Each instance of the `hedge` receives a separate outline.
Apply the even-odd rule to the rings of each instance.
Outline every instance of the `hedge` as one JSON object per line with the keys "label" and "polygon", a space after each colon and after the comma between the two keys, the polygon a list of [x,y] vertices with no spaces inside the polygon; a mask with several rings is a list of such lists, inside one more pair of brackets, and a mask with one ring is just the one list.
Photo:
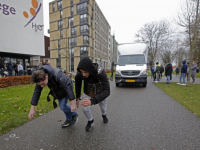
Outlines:
{"label": "hedge", "polygon": [[24,76],[17,76],[5,77],[1,77],[0,80],[0,88],[4,88],[10,86],[20,85],[24,84],[28,84],[32,83],[31,79],[31,75],[28,75]]}

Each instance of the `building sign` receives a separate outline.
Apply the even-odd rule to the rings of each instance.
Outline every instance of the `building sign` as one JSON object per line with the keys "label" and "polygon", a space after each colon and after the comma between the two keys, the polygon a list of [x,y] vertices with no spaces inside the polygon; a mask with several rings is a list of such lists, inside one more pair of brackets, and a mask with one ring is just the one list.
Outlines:
{"label": "building sign", "polygon": [[0,52],[17,53],[23,54],[38,55],[44,56],[44,41],[43,20],[43,0],[0,0],[0,34],[1,32],[0,41]]}

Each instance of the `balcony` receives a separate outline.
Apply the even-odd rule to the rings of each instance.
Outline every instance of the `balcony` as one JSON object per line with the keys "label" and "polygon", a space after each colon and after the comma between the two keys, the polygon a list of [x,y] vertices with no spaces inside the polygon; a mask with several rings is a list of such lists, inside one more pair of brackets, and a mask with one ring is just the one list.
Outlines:
{"label": "balcony", "polygon": [[81,18],[80,21],[80,23],[87,23],[88,22],[88,18]]}
{"label": "balcony", "polygon": [[89,40],[84,40],[83,43],[85,45],[89,45]]}
{"label": "balcony", "polygon": [[80,31],[82,35],[83,34],[89,34],[89,30],[87,29],[82,30]]}
{"label": "balcony", "polygon": [[77,13],[83,12],[87,12],[88,10],[88,8],[86,7],[81,8],[77,9]]}

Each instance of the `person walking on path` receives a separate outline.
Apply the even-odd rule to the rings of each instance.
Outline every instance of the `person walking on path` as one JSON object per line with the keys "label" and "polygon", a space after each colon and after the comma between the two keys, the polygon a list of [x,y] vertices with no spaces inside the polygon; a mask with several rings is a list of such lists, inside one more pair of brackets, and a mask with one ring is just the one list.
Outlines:
{"label": "person walking on path", "polygon": [[18,69],[19,75],[20,77],[23,73],[23,69],[22,62],[20,62],[19,66],[18,64]]}
{"label": "person walking on path", "polygon": [[160,78],[162,78],[162,73],[164,72],[164,68],[161,64],[160,69]]}
{"label": "person walking on path", "polygon": [[155,71],[157,74],[157,80],[154,82],[158,82],[159,81],[160,73],[160,68],[161,68],[159,64],[159,62],[157,62],[156,65],[156,71]]}
{"label": "person walking on path", "polygon": [[77,102],[77,107],[79,106],[80,94],[81,94],[82,80],[84,80],[84,89],[82,97],[81,96],[82,102],[81,100],[82,109],[84,113],[88,120],[88,122],[85,128],[86,131],[90,131],[94,122],[94,119],[91,112],[91,106],[97,104],[99,104],[101,111],[103,119],[103,122],[107,124],[108,120],[106,113],[107,105],[107,98],[110,94],[110,87],[108,79],[104,69],[103,69],[97,65],[99,64],[95,63],[93,64],[90,58],[89,57],[85,57],[80,61],[78,65],[77,70],[78,71],[75,77],[75,86]]}
{"label": "person walking on path", "polygon": [[[76,111],[76,104],[72,86],[70,81],[68,77],[64,75],[64,73],[60,70],[56,68],[53,68],[49,65],[44,65],[38,70],[33,72],[32,77],[32,81],[36,84],[34,92],[32,97],[31,104],[31,108],[29,113],[28,116],[29,119],[33,118],[35,114],[35,107],[38,103],[43,87],[48,86],[50,90],[50,94],[58,100],[60,108],[64,113],[66,117],[66,121],[62,124],[60,125],[63,127],[67,127],[75,124],[78,120],[78,115]],[[68,99],[69,99],[71,103],[71,107],[67,105]],[[54,107],[55,109],[56,105],[54,100]]]}
{"label": "person walking on path", "polygon": [[172,73],[172,64],[170,63],[168,63],[165,68],[165,74],[167,78],[167,83],[165,84],[170,84],[170,76]]}
{"label": "person walking on path", "polygon": [[[182,61],[183,65],[181,69],[181,74],[179,78],[180,79],[179,83],[176,84],[186,85],[185,79],[185,75],[187,72],[187,68],[186,61],[184,60]],[[183,84],[181,84],[182,80],[183,77]]]}
{"label": "person walking on path", "polygon": [[15,71],[15,76],[18,76],[18,63],[17,63],[13,66]]}
{"label": "person walking on path", "polygon": [[27,67],[28,76],[29,75],[33,74],[32,73],[31,68],[32,68],[28,62]]}
{"label": "person walking on path", "polygon": [[9,76],[12,76],[12,73],[13,67],[10,61],[7,66],[7,68]]}
{"label": "person walking on path", "polygon": [[153,65],[151,69],[151,80],[153,78],[154,80],[154,76],[155,66]]}
{"label": "person walking on path", "polygon": [[175,71],[176,73],[176,77],[178,75],[179,77],[179,72],[180,70],[178,66]]}
{"label": "person walking on path", "polygon": [[198,68],[196,62],[197,61],[193,61],[193,66],[191,68],[191,72],[192,70],[191,75],[193,81],[191,82],[194,83],[195,83],[195,78],[197,71],[196,71]]}

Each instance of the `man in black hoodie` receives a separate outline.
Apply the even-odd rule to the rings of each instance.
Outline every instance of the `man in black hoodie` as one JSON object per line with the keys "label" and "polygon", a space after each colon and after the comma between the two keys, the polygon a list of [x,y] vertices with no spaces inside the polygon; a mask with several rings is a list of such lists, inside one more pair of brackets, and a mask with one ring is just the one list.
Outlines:
{"label": "man in black hoodie", "polygon": [[[74,125],[78,120],[78,115],[76,112],[76,107],[75,98],[72,87],[70,81],[67,76],[65,76],[63,72],[60,70],[56,68],[53,68],[49,65],[44,65],[38,70],[33,72],[32,77],[32,81],[37,84],[36,85],[35,88],[31,102],[31,108],[29,113],[28,116],[29,119],[33,118],[35,114],[35,107],[38,103],[43,87],[48,86],[50,90],[50,94],[56,98],[54,99],[58,99],[59,104],[60,108],[64,113],[66,117],[66,121],[60,126],[65,127],[67,127],[71,125]],[[68,99],[70,100],[71,104],[71,108],[68,106],[67,105]]]}
{"label": "man in black hoodie", "polygon": [[94,122],[94,120],[90,109],[91,105],[99,104],[102,114],[104,124],[108,122],[108,119],[106,114],[107,104],[106,99],[110,94],[110,87],[108,79],[104,69],[100,68],[97,63],[92,63],[91,59],[88,57],[84,57],[79,63],[77,70],[78,71],[75,77],[75,84],[77,103],[77,107],[79,106],[80,94],[81,94],[82,80],[84,80],[84,89],[83,94],[81,98],[81,103],[83,111],[86,116],[88,120],[88,122],[86,126],[86,131],[90,131]]}

